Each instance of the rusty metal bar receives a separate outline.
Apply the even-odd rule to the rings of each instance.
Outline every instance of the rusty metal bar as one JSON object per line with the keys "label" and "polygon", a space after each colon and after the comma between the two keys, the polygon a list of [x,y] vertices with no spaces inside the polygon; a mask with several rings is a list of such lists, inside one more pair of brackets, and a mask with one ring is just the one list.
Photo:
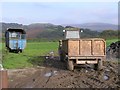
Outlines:
{"label": "rusty metal bar", "polygon": [[1,69],[0,72],[0,90],[3,88],[8,88],[8,75],[7,70]]}

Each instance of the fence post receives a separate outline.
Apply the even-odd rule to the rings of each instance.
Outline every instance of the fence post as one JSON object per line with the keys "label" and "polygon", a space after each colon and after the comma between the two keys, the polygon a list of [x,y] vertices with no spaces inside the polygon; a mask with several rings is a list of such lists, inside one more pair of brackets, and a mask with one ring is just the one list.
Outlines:
{"label": "fence post", "polygon": [[8,88],[8,74],[6,69],[5,71],[2,67],[0,70],[0,90],[3,88]]}

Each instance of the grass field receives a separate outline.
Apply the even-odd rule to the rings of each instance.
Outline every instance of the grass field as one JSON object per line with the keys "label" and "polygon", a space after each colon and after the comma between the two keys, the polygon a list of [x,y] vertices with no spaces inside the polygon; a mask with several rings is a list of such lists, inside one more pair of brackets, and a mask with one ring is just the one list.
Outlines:
{"label": "grass field", "polygon": [[[40,63],[44,61],[44,57],[42,56],[46,56],[50,51],[54,51],[56,54],[57,55],[58,46],[58,42],[34,42],[32,43],[27,43],[27,46],[23,52],[23,53],[18,54],[16,53],[11,53],[5,52],[4,47],[3,45],[3,64],[4,68],[10,69],[14,68],[18,68],[33,67],[35,65],[37,65],[42,64]],[[117,39],[112,39],[114,40],[106,40],[107,47],[108,45],[109,47],[110,43],[117,41]]]}
{"label": "grass field", "polygon": [[18,53],[20,54],[14,53],[8,53],[4,51],[3,54],[3,64],[4,68],[18,68],[33,67],[31,66],[36,65],[42,62],[44,59],[42,56],[46,56],[50,51],[55,51],[53,52],[57,53],[58,43],[59,42],[35,42],[33,43],[27,43],[27,46],[23,52],[24,53]]}
{"label": "grass field", "polygon": [[108,39],[110,40],[106,40],[106,46],[108,46],[113,42],[115,42],[119,40],[117,39]]}

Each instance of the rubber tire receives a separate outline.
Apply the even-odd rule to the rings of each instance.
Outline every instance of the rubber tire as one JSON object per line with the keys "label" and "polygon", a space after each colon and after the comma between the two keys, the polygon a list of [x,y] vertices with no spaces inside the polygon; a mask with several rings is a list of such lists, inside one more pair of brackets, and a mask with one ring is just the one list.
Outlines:
{"label": "rubber tire", "polygon": [[15,52],[19,54],[20,52],[20,50],[18,50]]}
{"label": "rubber tire", "polygon": [[11,52],[13,51],[9,48],[8,51]]}
{"label": "rubber tire", "polygon": [[94,64],[94,70],[98,70],[98,64]]}
{"label": "rubber tire", "polygon": [[74,69],[73,61],[72,60],[68,60],[67,64],[67,68],[68,70],[73,71]]}
{"label": "rubber tire", "polygon": [[102,60],[98,60],[98,70],[101,70],[103,68],[103,64]]}
{"label": "rubber tire", "polygon": [[60,54],[60,61],[63,62],[64,62],[64,58],[63,54]]}
{"label": "rubber tire", "polygon": [[24,50],[20,50],[20,53],[24,52],[22,51]]}
{"label": "rubber tire", "polygon": [[101,70],[102,68],[102,64],[103,66],[102,60],[98,60],[98,64],[94,64],[94,69],[97,70]]}

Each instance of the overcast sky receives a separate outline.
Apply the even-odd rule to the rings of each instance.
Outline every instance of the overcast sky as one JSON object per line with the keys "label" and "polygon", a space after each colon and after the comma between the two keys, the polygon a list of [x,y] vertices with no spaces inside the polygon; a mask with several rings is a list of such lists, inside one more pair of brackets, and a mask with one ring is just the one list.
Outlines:
{"label": "overcast sky", "polygon": [[90,23],[97,22],[106,23],[117,24],[118,22],[118,3],[116,2],[22,2],[24,3],[18,2],[2,2],[1,4],[2,22],[18,23],[23,24],[40,23],[44,23],[61,24],[75,24]]}

